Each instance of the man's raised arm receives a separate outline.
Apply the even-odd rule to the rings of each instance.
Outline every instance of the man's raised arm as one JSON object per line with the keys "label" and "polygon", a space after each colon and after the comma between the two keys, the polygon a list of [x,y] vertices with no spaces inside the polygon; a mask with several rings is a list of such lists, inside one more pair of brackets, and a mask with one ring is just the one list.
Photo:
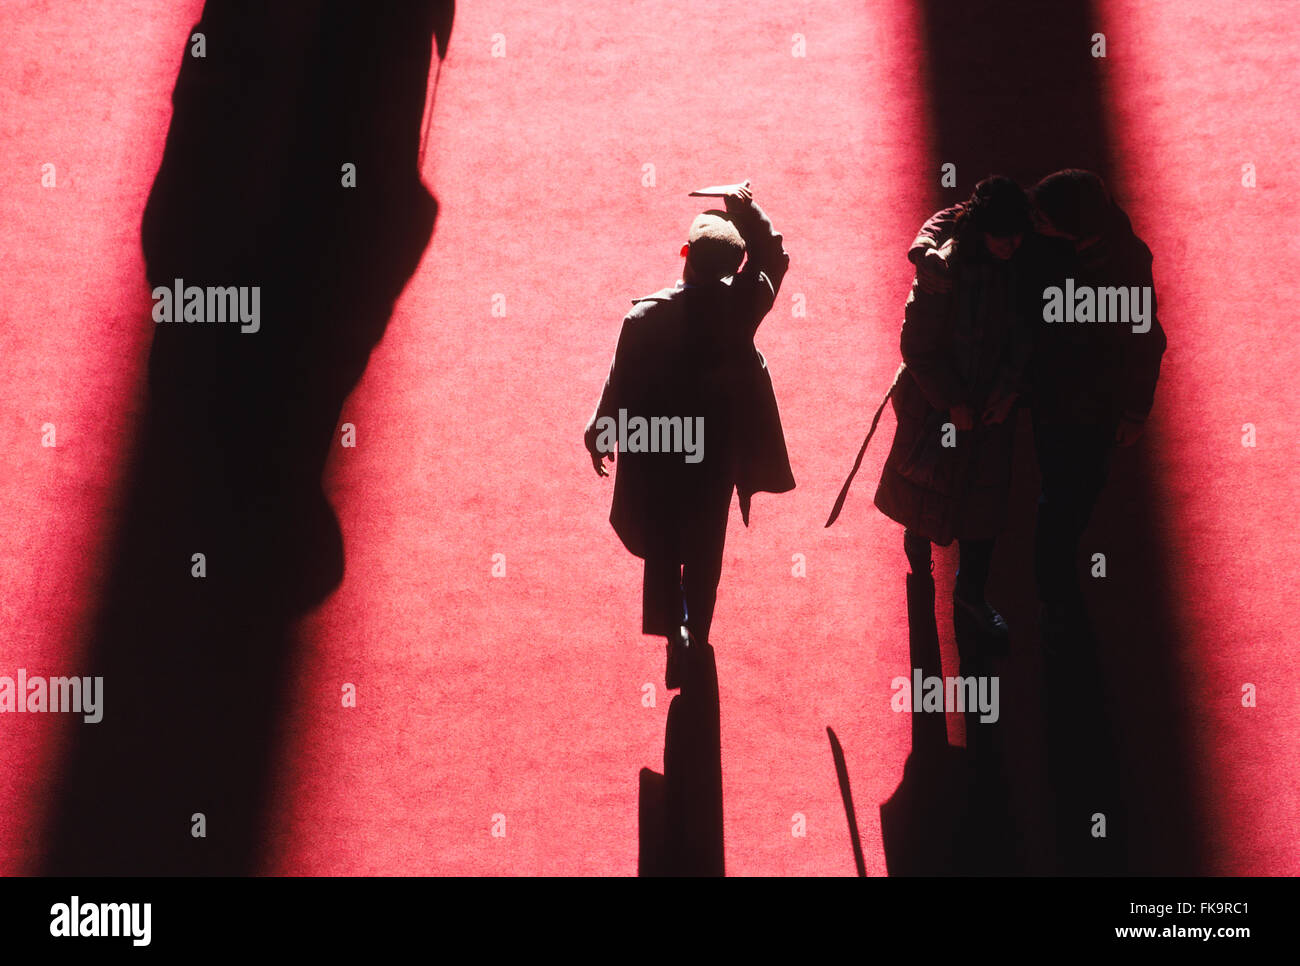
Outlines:
{"label": "man's raised arm", "polygon": [[746,265],[737,277],[734,284],[751,287],[755,293],[754,316],[751,329],[756,330],[762,319],[771,308],[789,265],[789,256],[784,248],[782,235],[776,231],[767,216],[755,202],[747,182],[742,188],[724,198],[727,211],[746,246]]}

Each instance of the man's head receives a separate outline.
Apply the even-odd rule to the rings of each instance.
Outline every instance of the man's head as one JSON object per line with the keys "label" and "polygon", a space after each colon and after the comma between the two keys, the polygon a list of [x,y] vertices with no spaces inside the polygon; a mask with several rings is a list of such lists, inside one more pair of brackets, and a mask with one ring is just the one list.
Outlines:
{"label": "man's head", "polygon": [[682,247],[681,254],[687,259],[682,280],[690,282],[710,282],[734,274],[740,266],[745,250],[743,240],[726,212],[717,210],[708,210],[697,216],[690,227],[687,244]]}
{"label": "man's head", "polygon": [[1001,176],[992,176],[978,183],[967,205],[968,214],[975,229],[982,233],[985,246],[993,257],[1003,260],[1011,259],[1031,225],[1029,201],[1023,189],[1012,179]]}
{"label": "man's head", "polygon": [[1106,233],[1113,217],[1113,202],[1103,180],[1095,173],[1079,169],[1065,169],[1043,178],[1030,192],[1035,226],[1040,234],[1068,239],[1080,244],[1097,238]]}

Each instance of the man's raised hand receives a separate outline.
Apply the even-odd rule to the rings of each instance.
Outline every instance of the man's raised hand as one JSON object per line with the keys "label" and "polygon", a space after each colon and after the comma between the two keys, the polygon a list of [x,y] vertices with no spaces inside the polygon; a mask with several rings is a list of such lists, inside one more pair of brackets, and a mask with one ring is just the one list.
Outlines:
{"label": "man's raised hand", "polygon": [[752,201],[753,195],[751,185],[751,181],[747,179],[745,182],[723,196],[725,202],[729,208],[734,204],[747,206]]}

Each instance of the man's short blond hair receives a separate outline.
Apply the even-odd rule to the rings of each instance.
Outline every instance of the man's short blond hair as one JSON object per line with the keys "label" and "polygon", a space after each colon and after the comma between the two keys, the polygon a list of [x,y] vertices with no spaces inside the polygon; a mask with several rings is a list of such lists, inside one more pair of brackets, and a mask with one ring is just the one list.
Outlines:
{"label": "man's short blond hair", "polygon": [[701,277],[712,280],[723,278],[736,272],[744,256],[745,244],[729,215],[724,211],[710,210],[697,215],[690,227],[688,238],[689,251],[687,258],[694,272]]}

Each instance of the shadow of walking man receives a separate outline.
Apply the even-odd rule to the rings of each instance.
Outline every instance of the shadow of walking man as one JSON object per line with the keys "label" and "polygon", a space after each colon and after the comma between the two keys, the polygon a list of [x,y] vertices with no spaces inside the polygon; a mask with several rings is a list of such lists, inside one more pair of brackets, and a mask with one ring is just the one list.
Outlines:
{"label": "shadow of walking man", "polygon": [[643,876],[724,876],[723,817],[719,696],[714,648],[706,645],[684,663],[682,689],[670,704],[666,729],[663,776],[644,768],[641,773],[639,874]]}

